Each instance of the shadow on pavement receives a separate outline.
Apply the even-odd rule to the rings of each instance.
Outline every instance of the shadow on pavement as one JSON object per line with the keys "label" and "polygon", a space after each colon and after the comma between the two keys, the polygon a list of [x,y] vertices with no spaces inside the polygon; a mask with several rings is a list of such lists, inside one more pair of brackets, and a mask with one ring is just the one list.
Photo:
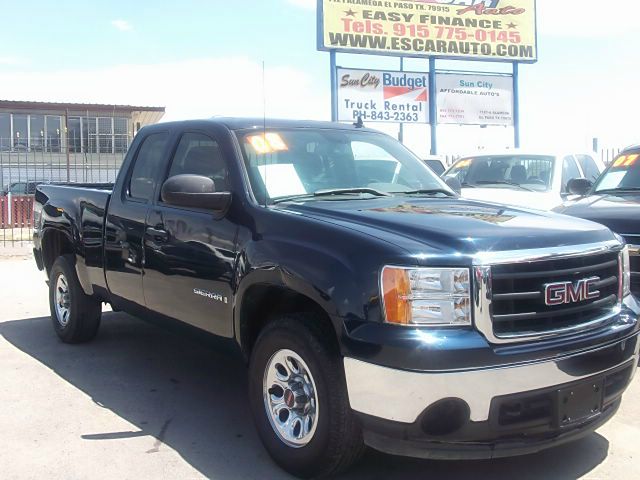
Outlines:
{"label": "shadow on pavement", "polygon": [[[254,430],[246,395],[246,369],[240,358],[192,339],[140,321],[121,313],[104,313],[100,334],[93,343],[79,346],[62,345],[54,334],[48,317],[0,322],[0,335],[16,347],[48,367],[65,380],[91,397],[96,404],[108,409],[137,427],[138,431],[114,432],[86,432],[81,439],[89,442],[147,436],[157,439],[147,453],[152,454],[165,443],[206,477],[227,478],[289,478],[273,464],[261,445]],[[416,479],[428,478],[453,480],[470,478],[503,479],[576,479],[588,473],[607,457],[608,441],[596,433],[578,442],[526,457],[488,461],[458,462],[429,461],[394,457],[372,451],[343,479]]]}

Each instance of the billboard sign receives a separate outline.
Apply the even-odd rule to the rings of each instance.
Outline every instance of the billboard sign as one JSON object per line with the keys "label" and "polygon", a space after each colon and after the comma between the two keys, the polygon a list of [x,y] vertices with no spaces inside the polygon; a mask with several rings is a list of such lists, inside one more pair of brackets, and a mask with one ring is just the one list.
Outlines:
{"label": "billboard sign", "polygon": [[476,125],[491,125],[512,126],[514,122],[513,109],[513,79],[509,76],[493,76],[485,75],[437,73],[436,80],[438,123],[443,124]]}
{"label": "billboard sign", "polygon": [[323,50],[332,50],[357,53],[420,57],[431,56],[440,58],[469,59],[488,61],[501,61],[536,62],[537,56],[536,0],[405,0],[400,2],[376,0],[318,0],[318,49]]}
{"label": "billboard sign", "polygon": [[338,121],[353,122],[357,120],[359,116],[366,122],[391,122],[424,124],[429,122],[428,87],[428,74],[422,73],[386,71],[337,68],[337,83]]}

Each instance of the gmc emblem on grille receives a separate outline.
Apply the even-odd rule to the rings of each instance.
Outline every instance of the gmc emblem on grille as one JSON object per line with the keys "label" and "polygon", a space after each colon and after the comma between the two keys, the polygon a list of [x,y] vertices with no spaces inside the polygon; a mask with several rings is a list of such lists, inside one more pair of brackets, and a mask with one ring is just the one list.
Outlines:
{"label": "gmc emblem on grille", "polygon": [[600,291],[596,290],[596,284],[601,279],[597,277],[582,279],[575,283],[569,282],[561,282],[544,285],[545,293],[545,303],[549,306],[555,306],[563,304],[567,304],[576,303],[596,299],[600,297]]}

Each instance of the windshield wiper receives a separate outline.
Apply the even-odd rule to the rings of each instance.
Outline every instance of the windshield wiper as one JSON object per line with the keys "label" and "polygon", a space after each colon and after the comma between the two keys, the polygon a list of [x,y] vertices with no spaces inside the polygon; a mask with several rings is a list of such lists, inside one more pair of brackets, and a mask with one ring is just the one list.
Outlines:
{"label": "windshield wiper", "polygon": [[314,197],[330,196],[347,194],[369,194],[374,196],[383,197],[391,196],[389,195],[391,194],[384,192],[371,188],[365,187],[358,187],[356,188],[328,189],[324,190],[319,190],[313,193]]}
{"label": "windshield wiper", "polygon": [[477,188],[476,185],[471,184],[466,182],[460,184],[464,188]]}
{"label": "windshield wiper", "polygon": [[323,190],[319,190],[315,192],[307,194],[293,195],[274,199],[272,203],[274,204],[303,199],[309,199],[328,196],[353,195],[354,194],[368,194],[377,197],[388,197],[392,195],[372,188],[361,188],[356,188],[331,189]]}
{"label": "windshield wiper", "polygon": [[476,181],[477,186],[478,185],[508,185],[520,188],[526,191],[532,192],[535,191],[531,189],[523,186],[522,185],[515,182],[507,181],[505,180],[501,181],[495,180],[497,181]]}
{"label": "windshield wiper", "polygon": [[452,192],[444,189],[419,189],[421,190],[390,192],[397,195],[431,195],[442,194],[446,195],[450,197],[455,196]]}

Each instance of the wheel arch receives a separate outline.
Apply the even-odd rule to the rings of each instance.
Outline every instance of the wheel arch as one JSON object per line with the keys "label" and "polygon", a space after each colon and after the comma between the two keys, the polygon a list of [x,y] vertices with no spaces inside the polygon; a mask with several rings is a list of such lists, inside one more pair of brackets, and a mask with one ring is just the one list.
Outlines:
{"label": "wheel arch", "polygon": [[84,292],[88,295],[93,295],[94,291],[88,277],[88,273],[82,257],[78,252],[77,243],[73,241],[72,237],[67,231],[52,227],[43,229],[41,245],[43,264],[47,277],[49,278],[52,265],[59,256],[64,255],[73,255],[75,259],[75,268],[77,277]]}
{"label": "wheel arch", "polygon": [[264,279],[244,287],[236,305],[234,317],[236,339],[245,358],[249,358],[254,344],[263,328],[279,315],[291,313],[311,313],[315,322],[319,323],[323,330],[337,342],[339,337],[341,328],[333,312],[327,307],[322,299],[304,292],[282,282],[268,281]]}
{"label": "wheel arch", "polygon": [[76,252],[74,244],[70,236],[65,232],[57,229],[47,228],[42,232],[42,252],[43,264],[48,278],[52,267],[57,258],[63,255],[75,255]]}

